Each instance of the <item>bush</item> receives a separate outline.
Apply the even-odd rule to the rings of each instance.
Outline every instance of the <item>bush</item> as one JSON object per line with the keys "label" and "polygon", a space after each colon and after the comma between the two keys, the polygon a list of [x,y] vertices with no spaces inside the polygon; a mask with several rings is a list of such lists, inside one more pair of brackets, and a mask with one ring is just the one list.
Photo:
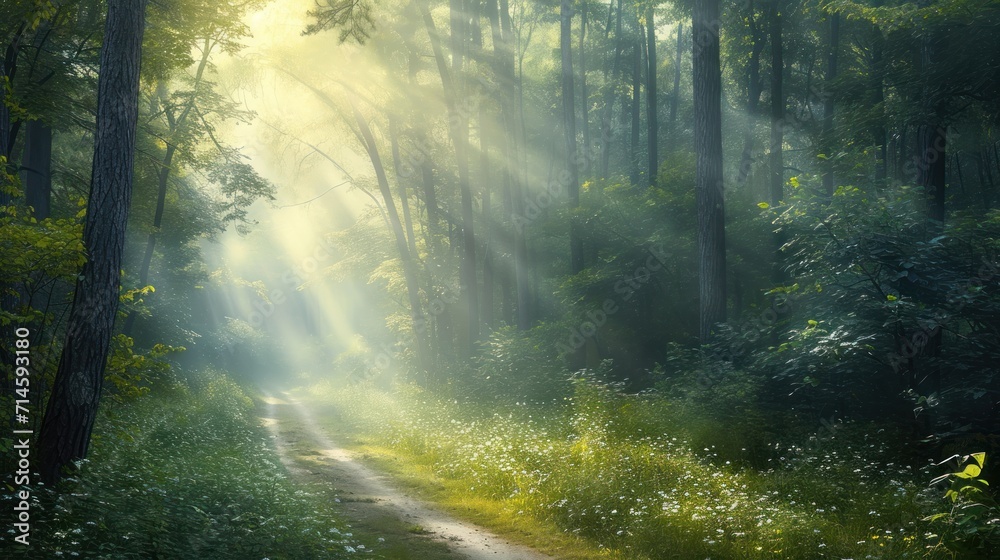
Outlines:
{"label": "bush", "polygon": [[[320,498],[296,490],[267,444],[266,435],[255,417],[252,400],[234,383],[222,375],[209,375],[200,390],[134,401],[119,408],[114,418],[102,417],[98,423],[89,459],[82,462],[79,474],[62,480],[56,488],[36,488],[33,494],[31,543],[28,548],[5,541],[2,547],[19,557],[46,558],[169,558],[173,559],[336,558],[349,546],[343,526]],[[4,508],[10,510],[11,495],[3,495]]]}

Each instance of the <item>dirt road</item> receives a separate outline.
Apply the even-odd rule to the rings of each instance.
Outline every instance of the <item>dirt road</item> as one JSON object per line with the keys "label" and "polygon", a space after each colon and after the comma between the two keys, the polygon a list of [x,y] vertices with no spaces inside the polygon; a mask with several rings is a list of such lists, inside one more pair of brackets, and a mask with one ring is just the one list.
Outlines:
{"label": "dirt road", "polygon": [[264,422],[272,432],[277,450],[282,461],[293,475],[311,484],[327,482],[335,493],[330,499],[339,502],[338,507],[353,525],[366,533],[384,535],[375,550],[383,558],[417,558],[424,560],[443,558],[478,560],[543,560],[552,558],[526,547],[508,542],[480,527],[457,519],[425,502],[404,494],[385,476],[360,463],[350,452],[337,445],[330,435],[323,432],[305,405],[290,398],[284,393],[265,393]]}

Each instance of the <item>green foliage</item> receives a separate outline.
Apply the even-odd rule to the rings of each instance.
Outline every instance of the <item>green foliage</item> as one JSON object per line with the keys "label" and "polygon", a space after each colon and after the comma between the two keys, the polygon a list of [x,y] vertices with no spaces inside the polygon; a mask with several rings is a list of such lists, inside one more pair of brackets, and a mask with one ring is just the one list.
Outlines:
{"label": "green foliage", "polygon": [[165,358],[170,354],[184,351],[185,347],[173,347],[162,344],[155,344],[146,354],[134,352],[134,339],[123,334],[116,334],[112,340],[104,379],[110,384],[105,386],[109,391],[111,398],[118,402],[126,402],[148,394],[153,386],[166,393],[178,387],[178,383],[172,372],[170,364]]}
{"label": "green foliage", "polygon": [[[815,444],[804,441],[778,451],[786,459],[765,470],[740,468],[723,459],[713,444],[690,439],[692,418],[683,401],[651,394],[623,394],[621,386],[588,375],[575,378],[573,395],[561,406],[530,404],[495,406],[438,400],[423,391],[404,388],[396,398],[362,385],[339,391],[315,387],[313,395],[333,404],[360,430],[363,438],[387,447],[401,460],[430,467],[437,476],[457,482],[456,487],[468,489],[455,499],[488,499],[506,510],[557,525],[567,532],[585,537],[595,546],[634,560],[662,558],[665,550],[679,558],[759,559],[770,558],[944,558],[941,550],[927,550],[912,520],[919,516],[917,473],[895,462],[882,440],[890,437],[859,428],[842,439],[839,431]],[[726,439],[732,426],[718,426],[713,435],[716,441]]]}
{"label": "green foliage", "polygon": [[782,251],[793,284],[772,289],[773,304],[722,330],[715,353],[739,369],[749,371],[759,377],[765,401],[853,416],[906,422],[915,407],[923,429],[949,439],[967,433],[987,433],[992,420],[982,396],[995,389],[992,365],[998,359],[996,342],[999,307],[996,260],[1000,226],[996,212],[960,211],[941,229],[925,221],[920,194],[908,189],[871,192],[855,187],[839,187],[830,202],[816,195],[818,178],[802,175],[802,187],[783,205],[763,212],[788,239]]}
{"label": "green foliage", "polygon": [[967,558],[994,558],[1000,549],[1000,506],[990,492],[988,483],[983,476],[987,453],[981,452],[963,456],[956,455],[939,464],[951,463],[957,465],[959,470],[941,475],[930,482],[932,487],[943,482],[949,483],[943,498],[951,503],[948,511],[936,513],[925,518],[940,534],[932,536],[938,540],[936,547],[943,548]]}
{"label": "green foliage", "polygon": [[[90,458],[82,463],[80,471],[54,488],[36,488],[33,493],[31,547],[3,545],[15,557],[42,557],[216,559],[244,560],[250,558],[299,559],[345,557],[352,542],[347,528],[330,510],[324,498],[301,491],[288,481],[286,472],[268,445],[267,434],[257,421],[252,401],[238,386],[222,375],[204,371],[200,388],[172,396],[130,402],[99,422]],[[5,492],[2,501],[9,510],[11,496]]]}
{"label": "green foliage", "polygon": [[339,30],[339,41],[344,42],[350,39],[363,44],[369,37],[374,28],[375,22],[371,12],[371,5],[368,0],[330,0],[323,4],[317,4],[316,8],[309,10],[308,15],[316,20],[307,26],[303,33],[307,35],[335,29]]}
{"label": "green foliage", "polygon": [[494,331],[484,345],[483,351],[478,358],[477,366],[466,379],[460,378],[456,380],[460,392],[465,396],[483,400],[500,399],[507,401],[530,402],[545,402],[565,396],[568,374],[555,353],[555,341],[565,332],[562,326],[543,323],[528,331],[521,331],[513,327],[507,327]]}
{"label": "green foliage", "polygon": [[[82,225],[78,219],[46,219],[39,221],[32,217],[20,214],[16,209],[0,217],[0,229],[3,233],[3,241],[0,245],[0,259],[4,264],[0,274],[0,285],[12,296],[27,296],[27,300],[40,293],[55,281],[73,282],[85,261],[82,239]],[[44,313],[38,309],[18,306],[16,316],[12,316],[9,310],[0,311],[0,323],[5,325],[14,320],[23,321],[42,321]]]}

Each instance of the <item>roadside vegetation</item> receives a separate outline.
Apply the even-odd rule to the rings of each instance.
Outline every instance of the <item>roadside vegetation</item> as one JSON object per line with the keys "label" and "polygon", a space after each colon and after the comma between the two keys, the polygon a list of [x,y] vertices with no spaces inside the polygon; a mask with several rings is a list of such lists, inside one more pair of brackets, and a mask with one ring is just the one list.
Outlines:
{"label": "roadside vegetation", "polygon": [[[33,494],[30,546],[9,548],[14,557],[34,558],[175,559],[345,558],[364,549],[322,495],[306,492],[291,481],[270,446],[248,393],[222,374],[203,371],[196,386],[175,385],[168,394],[162,390],[153,398],[141,398],[108,406],[98,422],[91,453],[76,475],[66,477],[55,487],[39,487]],[[3,508],[11,511],[10,495],[3,495]]]}
{"label": "roadside vegetation", "polygon": [[[698,414],[695,401],[672,399],[653,392],[631,395],[593,375],[574,379],[572,394],[559,403],[486,404],[438,398],[411,386],[391,395],[369,385],[338,387],[321,382],[302,394],[317,405],[331,403],[340,416],[327,425],[351,432],[355,448],[428,492],[437,486],[437,500],[460,511],[462,503],[475,503],[494,514],[478,519],[501,531],[519,520],[581,537],[614,558],[949,558],[939,529],[922,518],[948,508],[940,489],[927,484],[939,467],[918,468],[899,459],[894,435],[874,424],[835,424],[799,438],[777,438],[753,417],[731,424],[718,416]],[[428,469],[440,482],[411,475],[420,469]]]}

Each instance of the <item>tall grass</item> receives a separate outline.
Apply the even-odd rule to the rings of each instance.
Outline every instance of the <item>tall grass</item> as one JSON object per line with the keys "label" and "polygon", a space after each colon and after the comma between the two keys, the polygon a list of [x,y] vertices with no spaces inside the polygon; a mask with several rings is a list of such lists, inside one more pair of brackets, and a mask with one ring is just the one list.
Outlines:
{"label": "tall grass", "polygon": [[[356,546],[344,523],[317,497],[294,487],[271,449],[248,396],[237,385],[220,375],[194,390],[182,390],[170,396],[146,397],[100,418],[89,458],[76,475],[63,480],[56,489],[33,489],[32,522],[29,547],[11,542],[12,534],[3,535],[0,556],[32,558],[181,559],[300,559],[348,557]],[[11,512],[11,495],[4,494],[1,508]]]}
{"label": "tall grass", "polygon": [[[592,380],[577,380],[573,397],[563,406],[522,404],[504,408],[440,400],[410,387],[391,397],[372,388],[317,386],[311,390],[314,398],[334,403],[361,434],[407,459],[430,466],[438,476],[460,482],[467,496],[492,499],[522,514],[552,523],[622,557],[641,559],[911,558],[936,557],[927,547],[934,544],[920,522],[926,477],[916,469],[889,461],[888,450],[874,429],[846,424],[818,443],[798,445],[773,444],[775,459],[768,468],[753,468],[727,459],[708,443],[703,421],[688,417],[671,401],[652,395],[626,395]],[[733,447],[726,432],[714,433],[722,446]],[[700,433],[697,448],[691,438],[692,426]]]}

